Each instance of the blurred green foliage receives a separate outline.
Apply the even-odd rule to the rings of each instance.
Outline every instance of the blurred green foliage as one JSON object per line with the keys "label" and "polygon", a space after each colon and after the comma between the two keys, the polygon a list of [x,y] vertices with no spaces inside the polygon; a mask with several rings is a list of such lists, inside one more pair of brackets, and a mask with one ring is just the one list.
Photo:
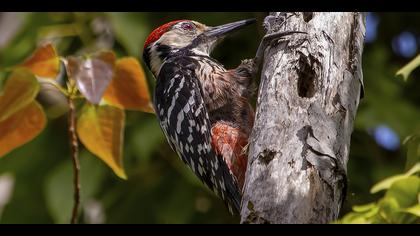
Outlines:
{"label": "blurred green foliage", "polygon": [[[163,136],[156,119],[153,115],[139,112],[127,112],[124,151],[124,163],[128,177],[127,181],[120,180],[101,161],[84,149],[81,153],[82,205],[81,222],[86,223],[237,223],[240,219],[230,216],[221,201],[202,185],[171,150]],[[403,31],[410,30],[419,37],[420,13],[400,14],[399,13],[377,14],[379,21],[376,40],[365,44],[363,65],[365,88],[365,98],[361,101],[355,123],[348,166],[349,189],[342,215],[351,211],[353,206],[377,201],[383,196],[382,192],[370,194],[369,190],[372,185],[389,176],[401,173],[405,170],[406,151],[403,145],[391,150],[384,148],[375,141],[374,134],[376,126],[385,125],[393,130],[402,141],[420,127],[420,86],[419,69],[414,70],[407,82],[395,78],[395,73],[411,60],[394,52],[391,46],[393,39]],[[163,13],[149,13],[6,13],[0,14],[0,32],[8,32],[0,35],[0,69],[16,64],[28,56],[37,46],[47,42],[53,42],[61,56],[72,55],[103,49],[113,49],[118,56],[141,56],[144,41],[150,31],[162,24],[175,19],[193,19],[209,25],[217,25],[241,19],[256,18],[261,23],[266,13]],[[68,223],[73,202],[71,163],[66,127],[66,117],[49,120],[46,130],[34,140],[0,159],[0,188],[6,189],[3,176],[12,176],[14,180],[9,197],[0,195],[0,223]],[[229,68],[239,65],[241,59],[253,57],[260,39],[265,34],[260,23],[250,27],[225,40],[212,55]],[[149,88],[153,91],[154,79],[148,71]]]}
{"label": "blurred green foliage", "polygon": [[420,223],[420,178],[417,174],[420,170],[420,161],[407,172],[407,173],[390,177],[384,180],[372,187],[371,192],[376,193],[382,190],[387,190],[383,198],[382,198],[376,202],[367,204],[360,206],[353,206],[353,212],[346,215],[340,220],[337,222],[344,223],[364,223],[400,223],[398,224]]}

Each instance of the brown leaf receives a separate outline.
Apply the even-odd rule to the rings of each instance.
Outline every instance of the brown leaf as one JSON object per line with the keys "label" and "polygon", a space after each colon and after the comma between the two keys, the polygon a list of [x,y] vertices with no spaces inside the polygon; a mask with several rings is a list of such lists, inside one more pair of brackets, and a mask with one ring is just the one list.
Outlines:
{"label": "brown leaf", "polygon": [[29,105],[25,107],[5,120],[0,122],[0,157],[1,157],[18,147],[19,147],[35,138],[44,128],[46,124],[46,118],[42,108],[36,101],[32,101]]}
{"label": "brown leaf", "polygon": [[153,109],[151,105],[150,96],[145,75],[145,74],[139,63],[135,58],[127,57],[128,58],[123,58],[117,61],[114,71],[114,76],[103,97],[109,103],[125,109],[136,110],[153,113]]}
{"label": "brown leaf", "polygon": [[29,69],[36,75],[42,77],[54,78],[54,80],[59,72],[60,65],[59,67],[59,58],[54,47],[50,44],[45,45],[39,48],[27,59],[25,61],[21,66],[25,67]]}

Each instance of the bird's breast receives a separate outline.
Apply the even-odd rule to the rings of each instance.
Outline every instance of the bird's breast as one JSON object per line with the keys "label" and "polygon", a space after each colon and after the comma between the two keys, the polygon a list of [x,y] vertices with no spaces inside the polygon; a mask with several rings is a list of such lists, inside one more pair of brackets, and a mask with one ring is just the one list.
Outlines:
{"label": "bird's breast", "polygon": [[195,73],[200,80],[213,80],[219,77],[224,73],[227,71],[221,64],[209,58],[205,57],[197,57],[196,60],[197,64]]}

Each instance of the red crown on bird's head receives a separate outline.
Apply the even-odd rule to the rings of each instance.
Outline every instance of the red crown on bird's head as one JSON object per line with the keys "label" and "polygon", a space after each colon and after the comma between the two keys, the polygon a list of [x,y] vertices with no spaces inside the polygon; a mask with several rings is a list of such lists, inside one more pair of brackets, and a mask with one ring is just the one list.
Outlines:
{"label": "red crown on bird's head", "polygon": [[148,46],[156,41],[165,33],[174,25],[182,21],[187,21],[185,20],[175,20],[170,22],[169,22],[159,27],[152,31],[146,40],[144,45],[144,49],[146,49]]}

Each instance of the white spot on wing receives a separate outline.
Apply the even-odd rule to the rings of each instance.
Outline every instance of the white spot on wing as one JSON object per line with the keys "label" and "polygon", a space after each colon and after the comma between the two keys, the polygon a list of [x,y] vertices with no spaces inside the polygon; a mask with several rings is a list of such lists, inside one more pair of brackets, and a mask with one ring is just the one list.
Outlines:
{"label": "white spot on wing", "polygon": [[195,110],[195,114],[194,114],[197,118],[201,112],[202,107],[203,109],[203,104],[200,104],[196,111]]}
{"label": "white spot on wing", "polygon": [[193,138],[191,134],[190,134],[187,139],[190,144],[193,140]]}
{"label": "white spot on wing", "polygon": [[184,119],[184,113],[182,109],[178,114],[177,117],[177,125],[176,130],[179,135],[181,132],[181,125]]}
{"label": "white spot on wing", "polygon": [[194,163],[192,159],[190,159],[190,166],[193,172],[195,173],[196,172]]}
{"label": "white spot on wing", "polygon": [[171,105],[168,109],[168,123],[170,123],[170,119],[171,113],[175,105],[177,99],[179,95],[179,91],[181,90],[184,85],[185,79],[183,76],[182,78],[178,88],[175,90],[174,94],[175,94],[172,99],[171,104]]}
{"label": "white spot on wing", "polygon": [[192,105],[196,102],[194,100],[195,92],[193,89],[191,92],[191,95],[188,101],[188,104]]}
{"label": "white spot on wing", "polygon": [[200,164],[198,167],[198,171],[201,176],[203,174],[203,170]]}
{"label": "white spot on wing", "polygon": [[226,190],[224,180],[222,179],[223,180],[219,180],[219,183],[223,191],[225,191]]}
{"label": "white spot on wing", "polygon": [[179,148],[181,151],[182,153],[183,147],[183,143],[181,141],[179,144]]}
{"label": "white spot on wing", "polygon": [[165,93],[168,93],[173,86],[173,85],[175,81],[175,79],[179,77],[179,75],[175,75],[175,77],[170,80],[170,84],[168,88],[166,89]]}
{"label": "white spot on wing", "polygon": [[204,124],[201,128],[201,133],[204,134],[205,134],[206,130],[207,132],[207,128]]}
{"label": "white spot on wing", "polygon": [[185,113],[188,113],[190,111],[190,107],[188,103],[184,106],[184,108],[183,109]]}

